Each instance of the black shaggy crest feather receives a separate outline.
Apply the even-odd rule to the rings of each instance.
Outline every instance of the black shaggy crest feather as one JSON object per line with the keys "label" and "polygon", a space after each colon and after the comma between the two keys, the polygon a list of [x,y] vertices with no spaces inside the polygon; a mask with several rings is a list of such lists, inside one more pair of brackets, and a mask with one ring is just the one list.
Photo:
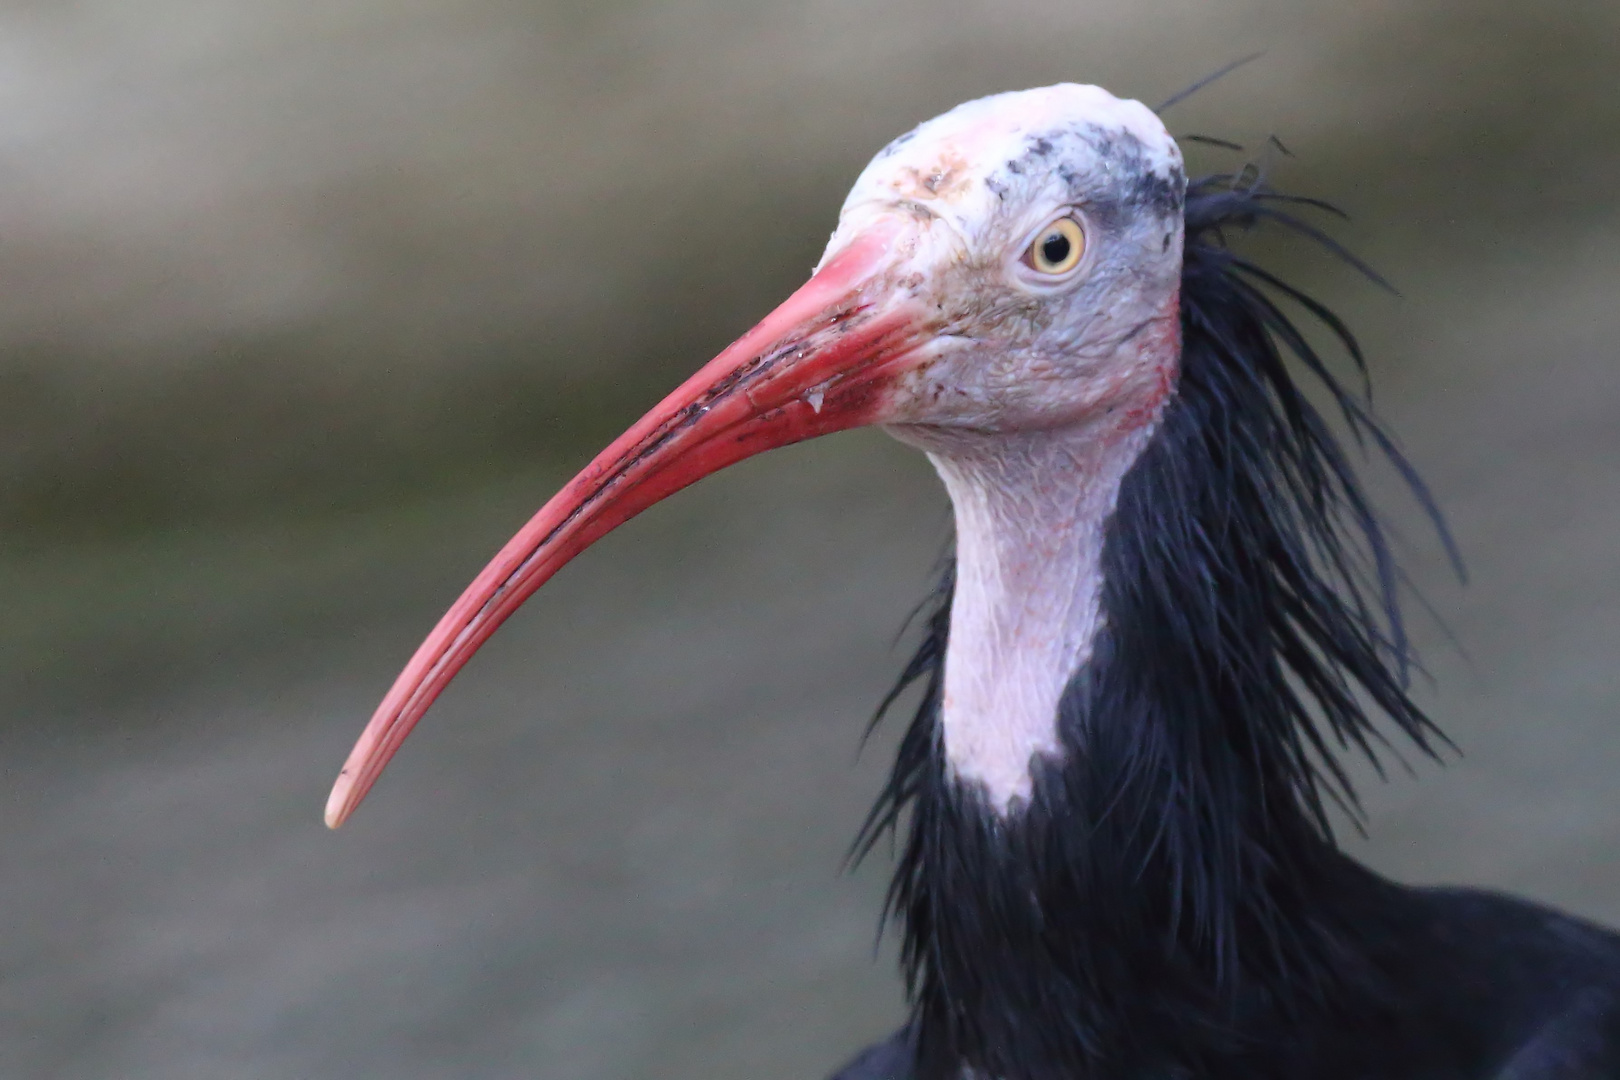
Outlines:
{"label": "black shaggy crest feather", "polygon": [[1361,351],[1334,313],[1229,249],[1228,236],[1267,221],[1317,241],[1361,266],[1294,211],[1324,204],[1274,194],[1253,173],[1196,180],[1186,193],[1180,384],[1146,450],[1125,477],[1103,547],[1103,629],[1059,707],[1063,759],[1039,766],[1028,806],[1004,820],[947,777],[938,721],[951,589],[949,572],[927,619],[925,639],[880,714],[909,686],[921,683],[924,697],[856,850],[905,825],[887,912],[901,923],[918,1080],[958,1080],[963,1065],[997,1080],[1203,1075],[1216,1062],[1242,1060],[1252,1041],[1266,1039],[1268,1061],[1300,1016],[1346,999],[1386,1009],[1394,1002],[1363,945],[1378,905],[1351,902],[1385,885],[1336,851],[1326,804],[1356,805],[1350,781],[1333,755],[1346,747],[1376,758],[1378,712],[1429,755],[1444,741],[1407,692],[1408,657],[1391,548],[1343,448],[1290,372],[1286,354],[1319,382],[1355,438],[1391,459],[1446,536],[1426,490],[1357,395],[1336,378],[1280,303],[1293,302],[1340,341],[1365,379]]}

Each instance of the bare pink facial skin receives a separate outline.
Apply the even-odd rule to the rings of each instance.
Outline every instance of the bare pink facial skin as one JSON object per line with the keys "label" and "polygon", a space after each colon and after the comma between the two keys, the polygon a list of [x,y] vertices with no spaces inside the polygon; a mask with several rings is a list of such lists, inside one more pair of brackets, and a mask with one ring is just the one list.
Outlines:
{"label": "bare pink facial skin", "polygon": [[[883,150],[857,179],[819,267],[808,283],[630,428],[556,495],[495,557],[429,635],[386,696],[340,773],[326,811],[334,828],[352,813],[410,730],[468,658],[523,601],[584,548],[640,511],[702,477],[763,450],[857,426],[876,424],[930,453],[957,509],[958,567],[942,719],[948,759],[959,780],[982,787],[991,805],[1010,813],[1028,793],[1031,763],[1060,751],[1054,728],[1058,694],[1087,655],[1098,623],[1097,555],[1120,480],[1150,436],[1176,381],[1184,181],[1179,150],[1151,111],[1095,88],[1068,84],[972,101],[920,126]],[[1079,223],[1084,255],[1062,273],[1043,273],[1030,259],[1031,245],[1060,217]]]}

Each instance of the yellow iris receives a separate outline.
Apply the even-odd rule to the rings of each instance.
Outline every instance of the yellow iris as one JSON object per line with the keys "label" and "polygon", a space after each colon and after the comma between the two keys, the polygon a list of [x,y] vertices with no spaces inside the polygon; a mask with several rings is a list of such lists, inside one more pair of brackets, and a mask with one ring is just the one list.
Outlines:
{"label": "yellow iris", "polygon": [[1065,216],[1054,221],[1039,233],[1026,253],[1025,262],[1034,269],[1044,274],[1057,275],[1066,273],[1074,268],[1083,256],[1085,248],[1085,235],[1079,223],[1073,217]]}

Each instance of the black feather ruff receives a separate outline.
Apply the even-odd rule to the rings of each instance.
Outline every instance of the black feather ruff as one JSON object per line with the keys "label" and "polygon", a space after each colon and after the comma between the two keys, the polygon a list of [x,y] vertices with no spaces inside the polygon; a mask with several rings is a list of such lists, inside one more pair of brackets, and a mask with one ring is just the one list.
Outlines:
{"label": "black feather ruff", "polygon": [[924,692],[889,779],[856,844],[861,854],[890,831],[904,834],[887,910],[903,928],[903,963],[913,1004],[917,1080],[959,1080],[963,1066],[998,1080],[1224,1075],[1214,1063],[1277,1061],[1279,1044],[1347,1001],[1395,1009],[1396,988],[1385,985],[1362,943],[1372,932],[1355,897],[1385,886],[1336,851],[1326,804],[1356,805],[1336,752],[1350,747],[1377,759],[1377,712],[1428,755],[1444,740],[1407,693],[1408,648],[1397,600],[1399,576],[1388,542],[1342,445],[1291,374],[1286,354],[1322,385],[1357,442],[1373,446],[1394,463],[1451,545],[1425,488],[1357,395],[1336,378],[1279,302],[1296,304],[1339,339],[1365,378],[1360,350],[1342,322],[1327,308],[1232,251],[1229,236],[1269,221],[1357,262],[1295,212],[1322,204],[1275,194],[1251,174],[1196,180],[1186,193],[1180,384],[1147,448],[1124,480],[1102,551],[1104,628],[1059,708],[1064,760],[1039,769],[1028,808],[1004,820],[948,778],[937,721],[952,581],[947,572],[919,649],[883,710],[909,685]]}

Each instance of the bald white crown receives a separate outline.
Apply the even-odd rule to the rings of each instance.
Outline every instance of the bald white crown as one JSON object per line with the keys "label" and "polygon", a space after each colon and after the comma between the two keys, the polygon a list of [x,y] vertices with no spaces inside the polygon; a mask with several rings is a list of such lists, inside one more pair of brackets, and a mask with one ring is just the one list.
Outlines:
{"label": "bald white crown", "polygon": [[1181,151],[1152,109],[1092,85],[1061,84],[1047,87],[997,94],[961,104],[893,141],[866,166],[847,197],[828,251],[835,251],[878,214],[904,209],[921,217],[944,219],[966,240],[991,241],[994,234],[1041,224],[1025,220],[1048,213],[1053,206],[1111,201],[1140,202],[1172,193],[1177,212],[1184,183]]}

